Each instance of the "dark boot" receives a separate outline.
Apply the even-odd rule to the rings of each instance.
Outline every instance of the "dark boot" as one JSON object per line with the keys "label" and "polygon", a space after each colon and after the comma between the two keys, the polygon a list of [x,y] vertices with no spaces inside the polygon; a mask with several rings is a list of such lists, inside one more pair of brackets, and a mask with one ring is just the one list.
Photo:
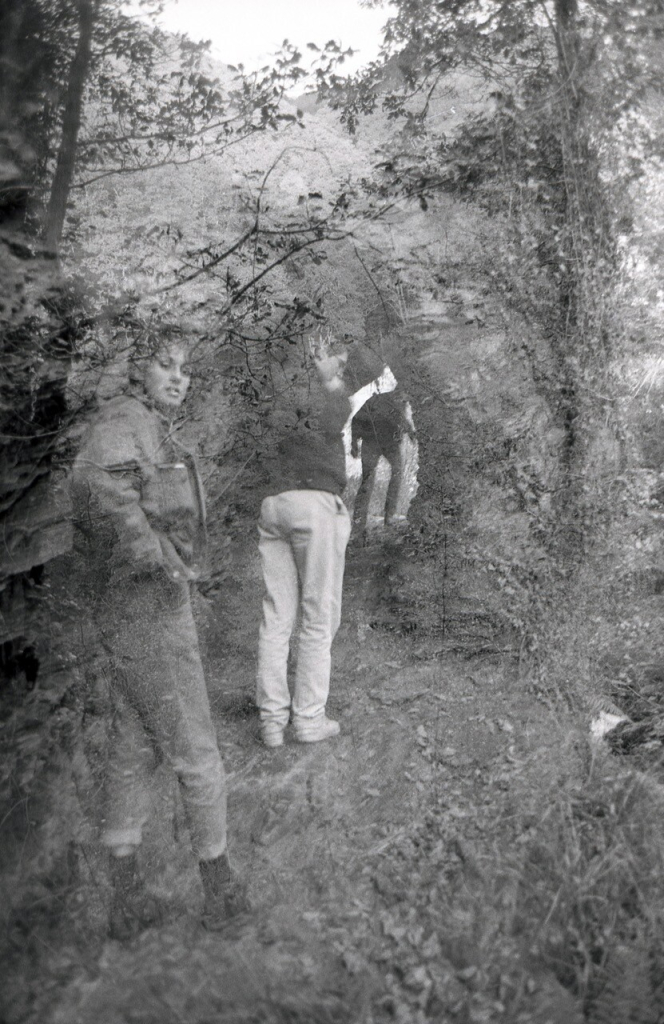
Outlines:
{"label": "dark boot", "polygon": [[138,871],[136,854],[121,857],[110,856],[110,869],[113,892],[110,911],[109,928],[110,937],[122,941],[131,939],[149,926],[161,924],[162,914],[158,901],[147,892],[143,881]]}
{"label": "dark boot", "polygon": [[230,920],[250,911],[251,907],[247,896],[245,884],[235,875],[230,866],[227,852],[214,859],[200,861],[199,865],[205,898],[202,922],[205,928],[212,931],[222,930]]}

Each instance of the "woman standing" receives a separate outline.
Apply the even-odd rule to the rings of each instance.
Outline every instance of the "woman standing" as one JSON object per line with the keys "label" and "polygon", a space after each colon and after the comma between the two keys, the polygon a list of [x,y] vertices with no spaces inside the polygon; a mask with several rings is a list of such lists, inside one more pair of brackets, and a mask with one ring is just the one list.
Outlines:
{"label": "woman standing", "polygon": [[243,886],[230,869],[227,850],[225,777],[211,716],[190,598],[190,584],[196,578],[205,543],[205,513],[203,491],[194,459],[174,438],[172,420],[184,401],[191,380],[183,346],[176,341],[162,344],[140,365],[140,382],[133,392],[106,402],[90,425],[75,463],[73,476],[78,549],[84,556],[86,583],[96,630],[110,662],[111,752],[106,783],[106,805],[101,842],[109,848],[113,894],[109,927],[113,937],[128,938],[160,917],[145,889],[136,862],[150,803],[150,775],[164,758],[177,775],[205,894],[203,923],[214,931],[248,907]]}

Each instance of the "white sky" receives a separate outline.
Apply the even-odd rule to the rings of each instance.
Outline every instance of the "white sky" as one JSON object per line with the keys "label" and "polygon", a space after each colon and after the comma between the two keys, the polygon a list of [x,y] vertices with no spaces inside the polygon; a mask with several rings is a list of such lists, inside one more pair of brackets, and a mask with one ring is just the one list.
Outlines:
{"label": "white sky", "polygon": [[359,51],[353,59],[345,62],[340,71],[351,73],[377,56],[381,38],[381,29],[389,16],[389,7],[367,9],[360,7],[358,0],[169,0],[159,23],[169,31],[185,32],[194,40],[211,39],[212,54],[223,62],[232,64],[243,63],[248,70],[253,70],[265,64],[286,38],[303,51],[303,64],[307,64],[310,51],[303,49],[309,41],[321,46],[331,39]]}

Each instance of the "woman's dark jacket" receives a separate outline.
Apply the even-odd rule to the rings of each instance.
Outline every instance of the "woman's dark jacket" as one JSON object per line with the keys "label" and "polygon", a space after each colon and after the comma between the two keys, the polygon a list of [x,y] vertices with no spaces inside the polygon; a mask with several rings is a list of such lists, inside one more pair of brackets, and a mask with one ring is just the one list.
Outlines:
{"label": "woman's dark jacket", "polygon": [[201,481],[193,456],[173,438],[171,426],[158,412],[136,397],[123,396],[106,402],[94,417],[85,435],[73,468],[73,495],[77,533],[76,547],[84,557],[88,578],[94,579],[96,590],[146,576],[182,581],[195,578],[199,571],[205,548],[205,507]]}

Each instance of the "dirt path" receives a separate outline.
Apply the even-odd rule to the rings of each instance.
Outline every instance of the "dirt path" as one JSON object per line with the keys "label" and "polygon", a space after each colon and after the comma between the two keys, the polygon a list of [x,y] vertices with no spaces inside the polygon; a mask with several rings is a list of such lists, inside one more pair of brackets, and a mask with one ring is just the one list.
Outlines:
{"label": "dirt path", "polygon": [[[219,738],[230,781],[230,818],[234,859],[248,878],[255,913],[251,920],[221,935],[207,934],[197,922],[202,898],[179,809],[175,816],[176,843],[171,836],[172,788],[164,781],[163,816],[146,842],[151,885],[169,904],[168,922],[126,946],[103,938],[105,887],[102,867],[87,870],[70,907],[73,926],[42,936],[33,979],[24,977],[6,1024],[237,1024],[248,1022],[368,1024],[385,1021],[575,1021],[574,1002],[563,989],[534,977],[519,946],[510,937],[510,877],[502,879],[504,912],[485,904],[502,853],[520,842],[514,824],[530,798],[529,774],[565,770],[559,755],[570,747],[569,728],[526,692],[510,659],[429,658],[418,641],[369,626],[350,570],[344,623],[335,646],[335,668],[330,713],[343,724],[340,740],[310,747],[290,742],[274,752],[262,748],[252,705],[251,628],[245,623],[245,646],[226,658],[223,673],[216,673],[213,650],[209,685],[219,720]],[[495,980],[482,979],[482,951],[493,931],[505,927],[505,971]],[[505,1018],[506,1005],[525,1013]]]}
{"label": "dirt path", "polygon": [[[429,546],[408,558],[350,544],[342,626],[335,644],[330,714],[341,721],[341,738],[309,748],[292,742],[272,752],[260,744],[253,700],[255,647],[261,591],[252,521],[244,537],[232,536],[234,583],[201,608],[209,687],[230,788],[229,813],[232,857],[248,879],[255,912],[249,921],[221,935],[207,934],[199,924],[202,890],[171,780],[164,774],[155,821],[145,843],[146,877],[169,909],[166,923],[127,946],[104,939],[109,889],[105,865],[92,837],[75,844],[73,878],[66,886],[66,909],[57,927],[47,920],[15,939],[18,956],[6,1024],[423,1024],[449,1020],[466,1024],[574,1024],[580,1017],[575,1001],[552,975],[538,969],[537,939],[519,919],[517,853],[530,842],[529,828],[547,812],[538,802],[579,766],[573,724],[540,704],[521,677],[513,655],[494,642],[491,609],[480,578],[454,543],[454,495],[467,487],[465,461],[450,457],[450,438],[467,435],[455,427],[447,405],[433,402],[427,377],[419,399],[423,460],[433,471],[422,481],[419,507]],[[226,537],[226,523],[218,523],[215,536]]]}

